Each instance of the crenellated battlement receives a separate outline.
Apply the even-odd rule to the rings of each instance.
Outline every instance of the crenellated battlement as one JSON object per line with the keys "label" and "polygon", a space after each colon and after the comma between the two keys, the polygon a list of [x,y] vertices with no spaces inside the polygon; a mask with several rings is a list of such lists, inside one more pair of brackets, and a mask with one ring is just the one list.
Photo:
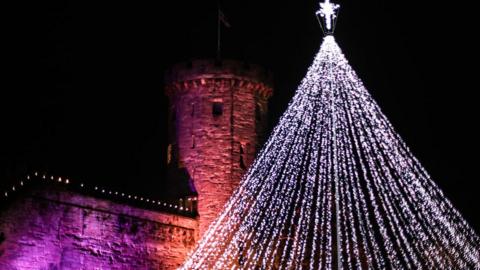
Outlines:
{"label": "crenellated battlement", "polygon": [[232,60],[224,60],[220,61],[212,60],[193,60],[195,61],[185,62],[177,64],[167,71],[165,75],[166,91],[167,95],[171,95],[179,91],[183,91],[196,88],[200,86],[208,87],[219,86],[235,86],[246,87],[250,89],[258,91],[264,98],[269,98],[273,93],[273,74],[266,69],[260,66],[243,62]]}

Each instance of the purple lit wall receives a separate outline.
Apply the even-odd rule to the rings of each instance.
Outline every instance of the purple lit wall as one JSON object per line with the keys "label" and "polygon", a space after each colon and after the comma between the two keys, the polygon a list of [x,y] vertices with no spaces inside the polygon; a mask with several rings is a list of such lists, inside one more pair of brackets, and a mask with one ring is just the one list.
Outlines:
{"label": "purple lit wall", "polygon": [[197,220],[176,215],[151,211],[56,189],[32,191],[28,196],[21,196],[15,200],[11,206],[0,212],[0,269],[5,270],[46,269],[151,269],[174,269],[180,264],[196,242],[198,230]]}
{"label": "purple lit wall", "polygon": [[[198,192],[198,217],[193,218],[197,212],[197,197],[181,198],[183,202],[169,203],[154,201],[123,193],[105,197],[111,190],[89,186],[52,176],[36,175],[25,179],[4,192],[8,206],[0,205],[0,270],[22,270],[26,269],[71,270],[111,269],[126,270],[175,269],[181,265],[211,221],[216,217],[232,194],[249,166],[253,161],[265,129],[268,111],[267,102],[273,91],[271,73],[257,66],[234,61],[217,62],[209,60],[193,62],[189,65],[177,65],[168,73],[166,90],[171,102],[169,161],[169,166],[187,171],[192,189]],[[31,179],[44,188],[26,193],[22,188]],[[108,199],[99,199],[88,195],[97,196]]]}

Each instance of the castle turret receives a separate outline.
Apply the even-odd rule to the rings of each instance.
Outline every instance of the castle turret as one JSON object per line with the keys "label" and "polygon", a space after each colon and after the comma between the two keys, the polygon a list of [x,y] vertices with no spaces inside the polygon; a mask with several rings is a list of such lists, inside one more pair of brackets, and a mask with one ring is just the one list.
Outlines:
{"label": "castle turret", "polygon": [[273,94],[271,74],[261,67],[240,62],[224,60],[220,62],[212,60],[198,60],[193,62],[178,64],[166,73],[166,92],[170,99],[169,162],[186,169],[192,180],[192,191],[198,194],[198,210],[201,236],[216,217],[238,185],[246,170],[253,161],[262,141],[267,120],[268,98]]}

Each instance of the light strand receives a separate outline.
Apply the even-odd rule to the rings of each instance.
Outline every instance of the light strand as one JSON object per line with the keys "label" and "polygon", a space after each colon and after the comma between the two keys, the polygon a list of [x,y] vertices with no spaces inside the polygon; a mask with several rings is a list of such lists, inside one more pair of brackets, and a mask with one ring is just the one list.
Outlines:
{"label": "light strand", "polygon": [[396,132],[348,63],[332,36],[326,36],[319,51],[278,124],[237,190],[181,269],[417,269],[480,269],[480,238],[444,195]]}

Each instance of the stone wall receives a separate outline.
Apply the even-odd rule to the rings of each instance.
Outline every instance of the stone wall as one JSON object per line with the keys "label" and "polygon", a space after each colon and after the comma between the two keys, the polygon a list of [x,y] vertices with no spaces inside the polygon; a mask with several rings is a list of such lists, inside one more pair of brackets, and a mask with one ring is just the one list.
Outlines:
{"label": "stone wall", "polygon": [[178,164],[187,169],[198,194],[198,207],[200,236],[206,231],[210,223],[215,219],[238,185],[242,177],[253,160],[261,142],[267,117],[267,102],[272,93],[272,76],[263,68],[234,61],[226,61],[218,62],[206,60],[198,60],[187,64],[179,64],[172,68],[166,75],[166,91],[170,98],[170,114],[171,124],[170,141],[174,146],[170,149],[177,149]]}
{"label": "stone wall", "polygon": [[0,270],[48,270],[73,269],[77,270],[112,269],[174,269],[182,263],[188,253],[193,247],[198,237],[198,224],[195,219],[138,208],[63,190],[50,189],[34,190],[11,201],[8,206],[2,206],[0,210]]}

